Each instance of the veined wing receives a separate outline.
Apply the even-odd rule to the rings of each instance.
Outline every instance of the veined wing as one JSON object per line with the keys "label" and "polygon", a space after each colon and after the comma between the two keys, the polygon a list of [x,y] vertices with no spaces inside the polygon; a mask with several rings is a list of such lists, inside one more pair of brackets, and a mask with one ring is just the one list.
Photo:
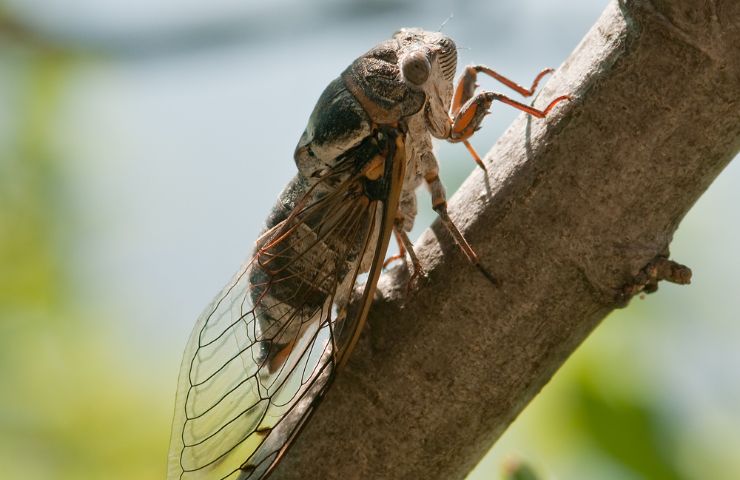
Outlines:
{"label": "veined wing", "polygon": [[[404,174],[405,165],[403,135],[393,128],[382,128],[338,160],[336,166],[309,187],[295,183],[284,212],[277,211],[275,225],[263,235],[253,258],[242,268],[197,321],[186,348],[180,372],[168,464],[168,479],[261,479],[270,473],[318,404],[334,376],[356,342],[367,315],[388,244]],[[349,314],[347,306],[351,296],[360,298]],[[358,277],[369,268],[369,276],[360,287]]]}

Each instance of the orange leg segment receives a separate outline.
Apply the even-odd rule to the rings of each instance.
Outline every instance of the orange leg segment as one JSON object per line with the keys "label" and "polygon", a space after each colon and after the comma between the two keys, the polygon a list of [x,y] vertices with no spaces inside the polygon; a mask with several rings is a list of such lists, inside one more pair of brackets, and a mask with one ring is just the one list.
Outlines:
{"label": "orange leg segment", "polygon": [[489,68],[485,66],[476,66],[477,71],[485,74],[495,79],[525,97],[533,95],[536,90],[541,79],[546,75],[552,73],[555,69],[549,68],[543,69],[534,79],[529,89],[527,89]]}
{"label": "orange leg segment", "polygon": [[571,96],[565,95],[556,98],[541,110],[512,99],[505,95],[488,91],[475,94],[477,77],[478,73],[482,73],[500,82],[525,97],[533,95],[543,77],[553,72],[553,68],[546,68],[537,75],[528,89],[524,87],[484,65],[473,65],[466,67],[456,86],[450,108],[450,121],[451,127],[448,141],[453,143],[462,142],[470,153],[477,164],[485,170],[485,166],[480,157],[468,140],[478,129],[484,117],[489,113],[489,109],[493,101],[499,101],[539,118],[543,118],[561,101],[570,100]]}
{"label": "orange leg segment", "polygon": [[390,264],[397,260],[401,260],[405,259],[406,250],[405,249],[404,244],[402,240],[399,236],[398,231],[394,228],[393,232],[396,240],[396,242],[399,248],[399,254],[389,257],[385,260],[383,264],[383,268],[387,268]]}
{"label": "orange leg segment", "polygon": [[524,97],[528,97],[534,94],[541,80],[544,76],[553,72],[553,68],[547,68],[543,70],[536,76],[529,89],[523,87],[515,82],[484,65],[471,65],[466,67],[462,75],[459,80],[454,93],[450,113],[455,116],[466,102],[474,95],[477,86],[476,82],[478,73],[483,73],[491,77],[515,91]]}
{"label": "orange leg segment", "polygon": [[463,140],[463,143],[466,148],[469,152],[473,158],[477,165],[485,171],[487,169],[481,158],[477,152],[468,140]]}
{"label": "orange leg segment", "polygon": [[492,100],[497,100],[514,107],[538,118],[544,118],[559,102],[572,99],[569,95],[559,96],[549,103],[548,106],[541,110],[535,108],[512,99],[504,95],[491,93]]}
{"label": "orange leg segment", "polygon": [[383,265],[384,269],[391,263],[396,260],[404,260],[407,253],[411,262],[412,272],[407,284],[407,291],[409,291],[414,283],[418,278],[426,275],[420,261],[414,252],[412,243],[403,229],[403,218],[397,218],[395,222],[393,231],[397,242],[399,246],[399,254],[386,259]]}
{"label": "orange leg segment", "polygon": [[477,94],[464,105],[452,121],[452,126],[449,141],[454,143],[466,140],[479,128],[484,116],[488,114],[488,111],[493,101],[499,101],[538,118],[543,118],[560,102],[572,98],[567,95],[558,97],[549,103],[545,108],[541,110],[517,101],[505,95],[489,91],[485,91]]}

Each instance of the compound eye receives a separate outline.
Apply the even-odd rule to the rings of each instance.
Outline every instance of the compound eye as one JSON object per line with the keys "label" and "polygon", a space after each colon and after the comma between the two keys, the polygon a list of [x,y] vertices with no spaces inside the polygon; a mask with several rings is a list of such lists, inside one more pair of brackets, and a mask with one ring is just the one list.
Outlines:
{"label": "compound eye", "polygon": [[401,69],[404,80],[414,86],[420,86],[424,84],[429,77],[431,69],[431,65],[425,53],[421,50],[415,50],[406,55],[401,62]]}

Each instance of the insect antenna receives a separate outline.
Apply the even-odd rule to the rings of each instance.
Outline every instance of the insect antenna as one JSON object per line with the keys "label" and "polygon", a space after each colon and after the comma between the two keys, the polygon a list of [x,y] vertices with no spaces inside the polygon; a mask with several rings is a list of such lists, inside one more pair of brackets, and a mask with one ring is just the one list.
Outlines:
{"label": "insect antenna", "polygon": [[437,31],[441,33],[443,29],[450,20],[454,18],[454,12],[451,12],[448,17],[444,20]]}

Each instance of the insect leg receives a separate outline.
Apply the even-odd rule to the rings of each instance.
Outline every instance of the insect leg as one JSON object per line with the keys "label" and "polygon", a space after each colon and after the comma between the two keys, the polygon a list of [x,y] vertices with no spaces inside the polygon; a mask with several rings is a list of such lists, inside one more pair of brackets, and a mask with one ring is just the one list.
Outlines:
{"label": "insect leg", "polygon": [[456,243],[472,264],[490,281],[495,284],[499,284],[494,276],[483,267],[476,253],[450,218],[447,210],[446,193],[444,188],[438,175],[438,169],[435,158],[431,152],[427,152],[423,157],[422,168],[427,169],[424,177],[431,193],[433,209],[437,212],[443,224],[453,237]]}
{"label": "insect leg", "polygon": [[451,234],[459,247],[463,252],[471,263],[493,284],[498,285],[498,281],[480,262],[479,258],[470,245],[456,226],[452,221],[447,211],[447,205],[446,202],[434,208],[440,217],[443,224]]}
{"label": "insect leg", "polygon": [[[384,268],[395,260],[404,259],[407,249],[399,232],[409,232],[413,227],[413,222],[417,212],[415,188],[423,179],[419,177],[410,180],[411,183],[407,184],[407,188],[402,191],[398,209],[394,219],[393,231],[396,242],[399,247],[399,254],[388,258],[384,263]],[[417,169],[414,165],[413,170]]]}
{"label": "insect leg", "polygon": [[543,118],[560,102],[571,98],[567,95],[559,96],[549,103],[548,106],[541,110],[512,99],[502,94],[488,91],[484,91],[477,94],[469,100],[464,105],[452,120],[452,126],[449,141],[454,143],[467,140],[479,127],[484,117],[489,113],[489,109],[493,101],[499,101],[518,109],[538,118]]}
{"label": "insect leg", "polygon": [[404,225],[403,218],[397,219],[394,225],[394,232],[397,239],[400,243],[401,248],[407,252],[411,261],[413,270],[408,282],[407,287],[410,287],[419,276],[424,276],[425,274],[420,262],[414,251],[412,242],[410,240],[404,229]]}
{"label": "insect leg", "polygon": [[393,262],[397,260],[404,259],[406,251],[402,240],[399,236],[397,231],[394,227],[394,234],[397,244],[399,248],[399,253],[388,258],[384,261],[383,268],[385,268]]}
{"label": "insect leg", "polygon": [[550,68],[544,69],[536,76],[529,89],[525,88],[506,77],[483,65],[471,65],[466,67],[457,84],[450,109],[452,127],[450,131],[450,142],[462,142],[475,161],[482,169],[486,170],[481,158],[467,139],[478,129],[493,100],[498,100],[515,107],[539,118],[543,118],[555,104],[571,97],[565,96],[559,97],[552,102],[542,111],[518,102],[503,95],[485,91],[475,96],[477,73],[483,73],[497,80],[526,98],[531,96],[535,91],[541,79],[546,75],[554,71]]}
{"label": "insect leg", "polygon": [[525,97],[529,97],[535,92],[540,81],[544,76],[555,71],[551,68],[543,69],[535,78],[530,88],[527,89],[484,65],[470,65],[465,68],[458,82],[454,94],[450,112],[453,116],[457,114],[462,106],[473,96],[477,86],[476,82],[478,73],[483,73],[495,79]]}

